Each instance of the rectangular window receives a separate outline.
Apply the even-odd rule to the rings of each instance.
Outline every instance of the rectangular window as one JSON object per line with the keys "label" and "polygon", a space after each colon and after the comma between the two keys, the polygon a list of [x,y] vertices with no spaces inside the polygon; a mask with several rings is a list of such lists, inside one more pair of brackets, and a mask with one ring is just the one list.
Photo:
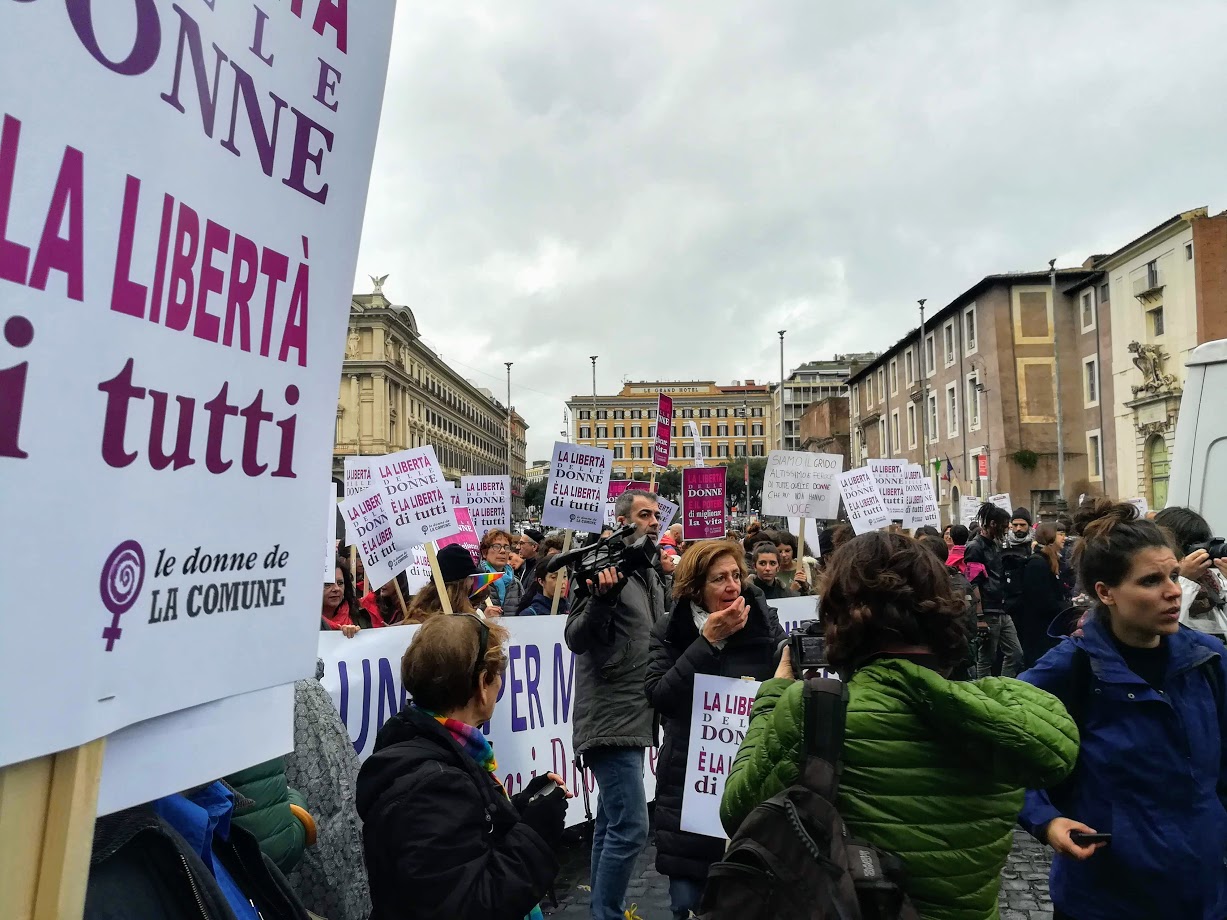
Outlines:
{"label": "rectangular window", "polygon": [[735,436],[740,437],[744,437],[746,432],[746,427],[744,423],[740,424],[735,424],[734,429]]}
{"label": "rectangular window", "polygon": [[1193,242],[1185,243],[1185,248],[1186,260],[1191,261],[1193,258]]}
{"label": "rectangular window", "polygon": [[896,359],[892,359],[889,363],[890,391],[892,395],[898,395],[898,367]]}
{"label": "rectangular window", "polygon": [[625,438],[625,425],[614,425],[614,438]]}
{"label": "rectangular window", "polygon": [[679,458],[679,444],[673,442],[672,447],[672,458]]}
{"label": "rectangular window", "polygon": [[857,384],[852,387],[852,395],[853,413],[855,416],[859,416],[861,411],[860,396],[860,385]]}
{"label": "rectangular window", "polygon": [[636,409],[631,411],[630,417],[633,419],[642,419],[642,410]]}
{"label": "rectangular window", "polygon": [[579,410],[578,415],[579,419],[584,420],[591,420],[591,410]]}
{"label": "rectangular window", "polygon": [[907,424],[908,440],[910,449],[916,449],[918,443],[917,439],[916,416],[915,404],[909,402],[907,406]]}
{"label": "rectangular window", "polygon": [[744,458],[746,454],[745,445],[743,444],[738,444],[734,446],[734,456],[737,457]]}
{"label": "rectangular window", "polygon": [[631,428],[631,434],[632,438],[639,438],[644,437],[642,433],[643,429],[641,425],[633,425]]}
{"label": "rectangular window", "polygon": [[717,417],[723,418],[728,417],[728,408],[719,408],[717,411]]}
{"label": "rectangular window", "polygon": [[1149,330],[1152,337],[1159,337],[1164,335],[1164,316],[1163,307],[1161,306],[1147,312]]}
{"label": "rectangular window", "polygon": [[1096,356],[1091,356],[1083,359],[1084,403],[1086,407],[1092,407],[1098,405],[1099,400],[1098,373],[1098,360]]}
{"label": "rectangular window", "polygon": [[947,322],[943,328],[944,358],[944,364],[947,368],[955,362],[955,340],[954,336],[953,323]]}
{"label": "rectangular window", "polygon": [[1096,430],[1087,433],[1088,478],[1092,480],[1102,480],[1102,448],[1100,431]]}
{"label": "rectangular window", "polygon": [[879,457],[889,457],[890,451],[887,430],[887,423],[885,418],[880,417],[878,422],[879,436]]}
{"label": "rectangular window", "polygon": [[885,401],[886,388],[885,387],[885,369],[879,369],[877,373],[878,401],[880,403]]}
{"label": "rectangular window", "polygon": [[597,439],[604,439],[608,437],[607,431],[608,431],[607,426],[597,426]]}
{"label": "rectangular window", "polygon": [[1087,332],[1095,329],[1095,316],[1093,292],[1090,289],[1081,293],[1080,304],[1080,312],[1081,332]]}
{"label": "rectangular window", "polygon": [[717,448],[717,457],[722,458],[729,458],[729,449],[727,444],[720,444]]}
{"label": "rectangular window", "polygon": [[762,436],[764,433],[764,428],[763,424],[753,424],[752,427],[752,436]]}
{"label": "rectangular window", "polygon": [[1108,303],[1110,299],[1109,297],[1110,287],[1109,282],[1105,281],[1099,287],[1099,301],[1102,305]]}
{"label": "rectangular window", "polygon": [[717,427],[717,436],[724,437],[728,437],[728,432],[729,426],[726,424],[718,424]]}
{"label": "rectangular window", "polygon": [[977,351],[977,326],[976,305],[972,304],[964,313],[963,329],[964,337],[964,347],[965,353],[970,354]]}
{"label": "rectangular window", "polygon": [[946,404],[948,419],[948,436],[953,437],[957,436],[959,432],[958,398],[958,391],[955,383],[947,384],[946,393]]}
{"label": "rectangular window", "polygon": [[633,445],[631,449],[631,455],[632,459],[644,459],[644,448],[640,445]]}
{"label": "rectangular window", "polygon": [[620,445],[615,445],[613,448],[613,455],[614,459],[624,459],[624,448]]}
{"label": "rectangular window", "polygon": [[591,438],[591,430],[590,426],[581,426],[579,430],[579,437],[582,439],[587,439]]}
{"label": "rectangular window", "polygon": [[760,444],[754,444],[752,447],[752,456],[756,457],[760,457],[764,456],[764,445]]}
{"label": "rectangular window", "polygon": [[764,413],[764,409],[761,407],[757,407],[752,412],[753,417],[763,417]]}
{"label": "rectangular window", "polygon": [[604,420],[608,418],[608,410],[597,410],[596,417],[597,420]]}
{"label": "rectangular window", "polygon": [[682,411],[682,418],[694,418],[694,410],[691,408],[683,408]]}
{"label": "rectangular window", "polygon": [[926,376],[932,376],[935,372],[936,367],[935,360],[935,344],[934,335],[931,333],[925,337],[925,372]]}
{"label": "rectangular window", "polygon": [[905,373],[906,385],[911,386],[915,381],[915,372],[913,351],[909,348],[905,354]]}
{"label": "rectangular window", "polygon": [[700,411],[700,418],[709,418],[711,415],[711,410],[708,408],[702,408]]}
{"label": "rectangular window", "polygon": [[966,404],[968,408],[969,430],[975,431],[980,429],[980,398],[978,377],[973,374],[968,377],[967,382]]}
{"label": "rectangular window", "polygon": [[621,419],[625,419],[625,410],[614,410],[614,420]]}
{"label": "rectangular window", "polygon": [[712,426],[709,424],[702,424],[702,437],[711,437],[711,430]]}
{"label": "rectangular window", "polygon": [[937,442],[938,420],[938,411],[937,398],[936,394],[930,393],[928,397],[928,435],[930,443]]}
{"label": "rectangular window", "polygon": [[892,454],[901,449],[899,412],[897,409],[892,411],[891,416],[891,436]]}

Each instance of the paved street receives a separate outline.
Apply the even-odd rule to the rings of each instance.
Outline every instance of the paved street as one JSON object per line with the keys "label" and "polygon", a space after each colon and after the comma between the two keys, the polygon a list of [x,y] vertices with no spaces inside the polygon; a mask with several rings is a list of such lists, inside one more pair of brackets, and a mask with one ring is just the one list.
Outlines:
{"label": "paved street", "polygon": [[[1016,828],[1013,850],[1003,875],[1000,903],[1002,920],[1051,920],[1051,905],[1048,894],[1048,876],[1049,858],[1046,848]],[[576,839],[567,841],[572,844],[567,850],[557,884],[558,908],[543,904],[544,915],[559,920],[585,920],[589,915],[588,863],[590,851],[586,840]],[[640,858],[628,895],[628,903],[636,904],[642,920],[671,920],[666,879],[658,874],[654,869],[655,849],[651,844]]]}

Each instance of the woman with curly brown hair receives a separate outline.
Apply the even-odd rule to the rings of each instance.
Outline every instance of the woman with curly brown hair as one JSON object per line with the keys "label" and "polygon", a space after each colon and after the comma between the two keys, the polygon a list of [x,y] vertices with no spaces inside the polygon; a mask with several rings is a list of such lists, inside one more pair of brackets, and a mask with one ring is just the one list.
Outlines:
{"label": "woman with curly brown hair", "polygon": [[[1063,779],[1074,768],[1078,735],[1071,718],[1052,696],[1013,679],[987,678],[973,683],[947,680],[950,670],[964,659],[967,641],[948,574],[935,554],[907,536],[878,532],[858,536],[841,547],[827,563],[822,611],[829,662],[849,684],[842,778],[837,804],[850,833],[898,856],[907,871],[909,897],[925,920],[958,920],[969,917],[996,918],[1000,877],[1011,847],[1013,828],[1027,788],[1046,787]],[[762,684],[752,714],[750,728],[733,764],[721,807],[722,821],[730,836],[755,807],[798,781],[803,749],[803,683],[794,679],[786,650],[775,678]]]}

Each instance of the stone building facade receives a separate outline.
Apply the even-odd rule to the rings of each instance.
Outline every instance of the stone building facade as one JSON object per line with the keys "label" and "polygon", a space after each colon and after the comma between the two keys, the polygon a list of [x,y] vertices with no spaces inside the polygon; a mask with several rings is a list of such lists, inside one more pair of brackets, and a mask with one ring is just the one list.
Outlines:
{"label": "stone building facade", "polygon": [[840,455],[844,460],[844,469],[849,469],[851,464],[851,442],[849,422],[849,398],[842,396],[831,396],[811,404],[801,416],[799,430],[799,449],[803,451]]}

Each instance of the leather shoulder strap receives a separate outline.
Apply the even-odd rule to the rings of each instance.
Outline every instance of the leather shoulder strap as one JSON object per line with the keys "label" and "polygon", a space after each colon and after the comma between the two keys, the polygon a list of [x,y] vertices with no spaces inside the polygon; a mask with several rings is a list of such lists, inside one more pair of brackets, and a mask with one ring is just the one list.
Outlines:
{"label": "leather shoulder strap", "polygon": [[842,681],[830,678],[812,678],[805,681],[803,716],[804,757],[801,778],[802,783],[833,803],[838,792],[841,773],[848,695],[847,685]]}

